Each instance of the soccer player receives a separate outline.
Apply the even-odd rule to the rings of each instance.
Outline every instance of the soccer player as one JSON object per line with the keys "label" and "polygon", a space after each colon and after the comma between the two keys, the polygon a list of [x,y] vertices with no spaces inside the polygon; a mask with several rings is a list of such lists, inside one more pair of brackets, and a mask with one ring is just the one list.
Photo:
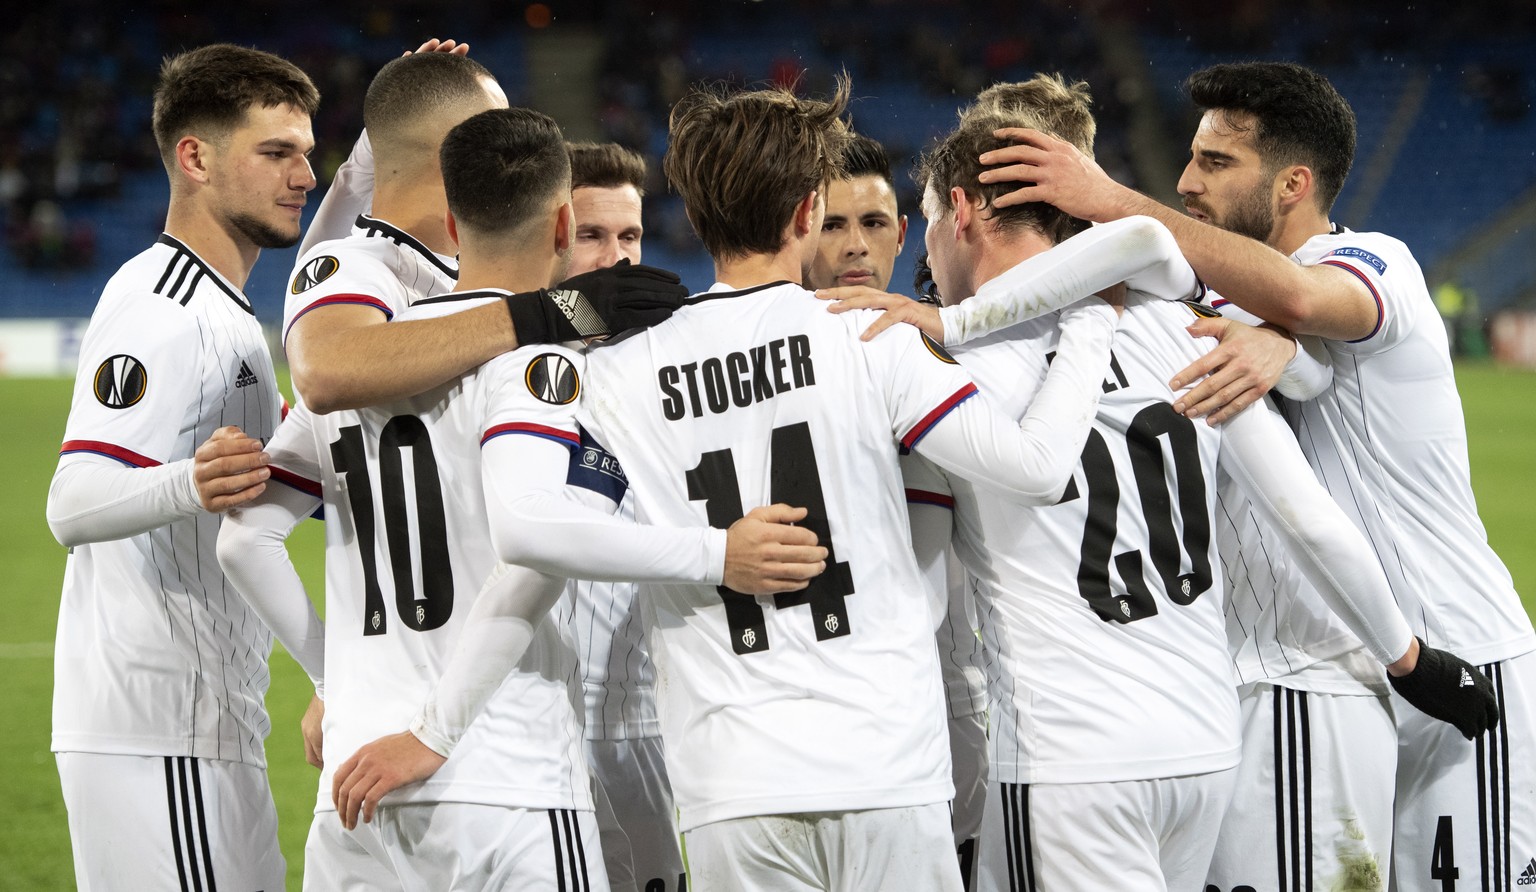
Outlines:
{"label": "soccer player", "polygon": [[[410,725],[461,640],[484,635],[474,618],[481,601],[527,571],[492,574],[497,559],[481,486],[481,444],[508,434],[561,435],[537,421],[572,399],[581,384],[567,352],[554,347],[521,349],[418,396],[366,409],[315,415],[300,405],[270,444],[278,478],[294,487],[278,487],[231,520],[220,540],[220,556],[243,593],[268,614],[285,644],[288,629],[313,629],[306,597],[277,542],[324,497],[327,516],[327,628],[322,665],[302,632],[295,651],[326,689],[325,773],[321,791],[339,807],[317,814],[306,850],[306,886],[323,890],[359,883],[371,888],[605,888],[575,700],[579,693],[574,654],[554,623],[533,624],[522,644],[530,648],[509,678],[503,672],[477,691],[489,704],[427,782],[397,792],[358,828],[342,780],[347,760],[362,744]],[[563,277],[571,234],[569,164],[557,126],[542,114],[516,108],[478,113],[450,131],[442,146],[450,232],[459,244],[462,264],[456,291],[420,301],[406,316],[467,311],[482,302],[535,301],[528,293]],[[739,571],[742,536],[761,524],[749,518],[735,530],[656,530],[611,523],[609,548],[626,535],[642,544],[651,569],[634,568],[635,577],[721,581],[762,590],[758,577]],[[502,422],[507,412],[535,415],[534,422]],[[541,534],[532,524],[509,532],[516,537]],[[811,534],[784,527],[803,540]]]}
{"label": "soccer player", "polygon": [[[610,887],[639,892],[678,892],[683,870],[655,707],[654,676],[633,581],[607,582],[583,579],[571,581],[573,631],[581,664],[586,707],[586,754],[600,798],[597,814]],[[570,143],[574,232],[569,273],[574,276],[625,261],[640,264],[643,238],[642,199],[646,176],[645,159],[637,153],[618,144]],[[623,500],[619,516],[633,520],[633,497]]]}
{"label": "soccer player", "polygon": [[[1055,507],[1027,510],[948,481],[918,461],[906,475],[936,505],[953,498],[956,549],[987,592],[981,610],[994,683],[994,803],[984,824],[980,857],[984,890],[1041,884],[1053,888],[1186,888],[1203,880],[1236,760],[1236,712],[1221,621],[1221,574],[1213,568],[1214,484],[1218,467],[1249,491],[1306,568],[1392,671],[1432,682],[1440,695],[1461,684],[1454,657],[1417,647],[1364,543],[1320,487],[1313,482],[1298,449],[1271,446],[1280,419],[1262,407],[1241,414],[1220,433],[1174,413],[1165,379],[1202,349],[1179,329],[1190,313],[1176,304],[1133,296],[1128,303],[1095,429],[1084,452],[1081,479]],[[930,258],[941,295],[965,296],[1022,257],[1049,263],[1052,243],[1084,225],[1045,204],[996,210],[994,202],[1008,187],[980,185],[978,155],[1001,142],[994,133],[1012,127],[1050,128],[1087,153],[1094,130],[1085,87],[1044,76],[1012,86],[1007,103],[979,101],[924,163]],[[1068,259],[1087,287],[1102,287],[1127,253],[1144,255],[1149,267],[1126,283],[1133,291],[1172,296],[1195,293],[1199,285],[1167,236],[1142,242],[1119,237],[1156,224],[1141,217],[1079,235]],[[964,349],[960,360],[1014,408],[1028,403],[1031,384],[1050,363],[1052,322],[1043,319]],[[961,305],[946,323],[997,313],[997,307]],[[1468,697],[1456,720],[1481,719],[1483,703]],[[940,511],[923,523],[949,535]],[[1305,535],[1286,518],[1308,518]]]}
{"label": "soccer player", "polygon": [[48,521],[60,543],[70,546],[56,644],[53,739],[70,826],[77,882],[81,889],[282,888],[285,872],[264,758],[270,633],[233,592],[212,557],[222,511],[261,494],[268,474],[261,444],[277,426],[282,406],[264,336],[242,288],[262,248],[296,243],[301,209],[315,181],[307,159],[318,93],[305,73],[279,57],[234,45],[211,45],[167,59],[155,91],[152,127],[172,186],[165,232],[150,248],[125,264],[106,286],[81,345],[79,374],[48,504]]}
{"label": "soccer player", "polygon": [[1399,738],[1392,880],[1398,890],[1443,889],[1446,883],[1514,884],[1536,853],[1536,760],[1529,751],[1536,734],[1536,638],[1503,564],[1488,546],[1470,488],[1464,424],[1445,336],[1417,264],[1405,245],[1386,235],[1351,232],[1329,220],[1329,211],[1353,161],[1354,119],[1347,104],[1324,78],[1300,66],[1274,63],[1214,66],[1190,77],[1190,93],[1204,113],[1180,187],[1189,216],[1181,215],[1115,183],[1072,148],[1037,135],[1018,134],[1021,145],[987,157],[987,162],[1015,164],[987,175],[1034,182],[999,202],[1045,200],[1086,219],[1109,220],[1129,213],[1151,214],[1166,223],[1198,274],[1225,299],[1289,331],[1321,336],[1333,367],[1332,383],[1319,398],[1285,408],[1317,476],[1369,541],[1418,637],[1473,659],[1494,682],[1504,720],[1498,729],[1468,742],[1410,709],[1393,708]]}
{"label": "soccer player", "polygon": [[845,84],[831,102],[799,100],[786,91],[692,92],[673,109],[666,172],[715,262],[718,283],[660,326],[589,351],[583,413],[592,435],[623,460],[641,521],[680,526],[729,524],[751,506],[785,500],[811,509],[804,523],[828,549],[827,570],[800,593],[764,601],[711,586],[654,585],[643,589],[668,766],[691,867],[690,885],[711,889],[959,889],[947,803],[952,795],[934,631],[943,607],[927,592],[912,554],[896,458],[898,448],[915,448],[1028,500],[1057,499],[1097,396],[1115,315],[1101,302],[1074,315],[1050,381],[1022,426],[1000,419],[977,399],[970,381],[937,345],[908,330],[869,345],[857,341],[865,316],[832,317],[801,285],[823,223],[819,188],[832,174],[844,144]]}
{"label": "soccer player", "polygon": [[[317,412],[362,407],[422,392],[520,344],[561,340],[545,321],[575,315],[545,294],[542,313],[524,312],[519,330],[502,307],[490,306],[406,325],[383,325],[413,299],[451,290],[458,270],[444,222],[446,208],[437,152],[446,131],[478,111],[506,106],[506,97],[489,70],[457,51],[463,44],[428,42],[419,51],[388,62],[372,80],[364,101],[365,135],[328,193],[295,266],[285,307],[284,342],[299,398]],[[583,304],[609,320],[616,300],[675,306],[673,281],[657,281],[654,272],[624,268],[586,287]],[[371,196],[371,214],[358,214],[349,233],[339,231],[346,209],[366,205]],[[634,319],[618,309],[621,328]]]}
{"label": "soccer player", "polygon": [[[819,289],[864,286],[883,291],[888,287],[896,260],[904,246],[908,218],[899,213],[889,159],[881,143],[855,133],[844,151],[840,174],[826,184],[825,213],[815,259],[806,286]],[[985,798],[986,752],[986,689],[979,641],[974,632],[974,609],[963,579],[933,579],[940,592],[949,589],[949,608],[938,632],[949,720],[948,727],[956,796],[952,803],[952,819],[964,873],[968,873]]]}

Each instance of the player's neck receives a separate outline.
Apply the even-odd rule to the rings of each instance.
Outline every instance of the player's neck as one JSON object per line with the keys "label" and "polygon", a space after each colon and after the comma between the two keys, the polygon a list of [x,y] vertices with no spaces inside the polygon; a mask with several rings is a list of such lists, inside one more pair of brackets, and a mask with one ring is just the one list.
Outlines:
{"label": "player's neck", "polygon": [[459,275],[454,291],[463,292],[490,289],[504,290],[516,293],[533,291],[551,286],[558,257],[546,253],[540,257],[531,252],[485,252],[465,250],[460,253]]}
{"label": "player's neck", "polygon": [[182,243],[237,288],[243,289],[261,250],[241,234],[228,222],[210,213],[195,202],[173,196],[167,214],[165,232]]}
{"label": "player's neck", "polygon": [[1326,214],[1310,208],[1306,210],[1296,210],[1278,217],[1276,221],[1275,229],[1267,243],[1271,247],[1283,254],[1289,256],[1293,254],[1312,238],[1332,231],[1332,225]]}
{"label": "player's neck", "polygon": [[440,179],[427,178],[425,182],[409,182],[398,180],[377,183],[374,191],[372,216],[385,221],[409,234],[435,253],[452,257],[456,252],[456,248],[446,229],[446,201]]}
{"label": "player's neck", "polygon": [[1025,229],[1014,232],[994,230],[985,236],[985,249],[977,253],[974,266],[973,281],[977,287],[1008,271],[1018,264],[1055,246],[1055,243],[1042,234],[1032,229]]}
{"label": "player's neck", "polygon": [[803,277],[801,253],[795,244],[791,242],[791,246],[774,254],[755,254],[728,260],[717,258],[715,262],[715,280],[741,290],[775,282],[785,281],[801,284]]}

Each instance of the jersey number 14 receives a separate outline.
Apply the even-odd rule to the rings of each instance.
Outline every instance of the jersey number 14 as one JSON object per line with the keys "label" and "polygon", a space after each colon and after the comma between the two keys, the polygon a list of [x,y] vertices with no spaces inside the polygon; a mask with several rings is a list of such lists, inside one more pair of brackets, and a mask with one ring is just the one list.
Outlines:
{"label": "jersey number 14", "polygon": [[[806,518],[799,523],[816,534],[819,543],[828,549],[827,568],[803,590],[774,595],[774,606],[779,609],[809,603],[818,642],[847,635],[851,631],[844,599],[855,592],[848,563],[838,561],[829,528],[821,482],[808,423],[802,422],[773,429],[771,444],[770,500],[808,509]],[[710,526],[725,529],[744,516],[736,467],[730,448],[702,454],[699,465],[685,474],[690,500],[704,500]],[[724,605],[734,653],[749,654],[770,649],[764,611],[756,599],[718,585]]]}

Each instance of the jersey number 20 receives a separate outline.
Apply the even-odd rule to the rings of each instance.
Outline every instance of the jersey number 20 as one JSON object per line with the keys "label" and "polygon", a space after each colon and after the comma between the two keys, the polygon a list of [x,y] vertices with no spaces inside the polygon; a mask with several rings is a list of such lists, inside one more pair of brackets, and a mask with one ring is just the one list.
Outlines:
{"label": "jersey number 20", "polygon": [[[818,642],[846,635],[851,631],[844,599],[855,592],[848,563],[837,560],[827,518],[827,513],[808,423],[802,422],[773,429],[770,456],[771,467],[770,500],[808,509],[801,525],[812,531],[828,551],[827,568],[803,590],[775,595],[775,607],[779,609],[809,603]],[[731,449],[703,453],[699,464],[685,475],[690,500],[705,500],[708,521],[714,528],[725,529],[744,516],[737,473]],[[719,585],[734,652],[740,655],[769,649],[764,609],[755,599]]]}
{"label": "jersey number 20", "polygon": [[[428,430],[417,416],[403,415],[392,418],[380,432],[378,450],[384,526],[398,617],[408,628],[427,632],[444,625],[452,614],[454,592],[441,483]],[[337,473],[345,473],[357,544],[364,575],[364,636],[385,634],[389,629],[376,564],[374,498],[361,425],[342,427],[339,438],[329,446]],[[415,520],[420,550],[422,598],[416,598],[411,543],[412,514],[407,504],[402,450],[410,447],[415,493]]]}

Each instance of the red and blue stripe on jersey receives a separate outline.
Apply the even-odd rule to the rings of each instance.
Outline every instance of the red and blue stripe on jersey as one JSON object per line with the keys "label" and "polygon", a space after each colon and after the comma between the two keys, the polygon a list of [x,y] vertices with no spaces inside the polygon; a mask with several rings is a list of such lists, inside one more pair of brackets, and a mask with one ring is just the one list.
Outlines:
{"label": "red and blue stripe on jersey", "polygon": [[900,454],[908,454],[935,424],[961,403],[978,393],[975,383],[967,383],[925,416],[901,439]]}
{"label": "red and blue stripe on jersey", "polygon": [[574,449],[581,445],[580,436],[575,432],[533,423],[514,422],[496,425],[486,430],[479,443],[482,447],[493,438],[509,434],[521,434],[542,437]]}
{"label": "red and blue stripe on jersey", "polygon": [[87,440],[69,440],[62,444],[60,454],[91,453],[114,459],[134,467],[147,468],[159,466],[163,463],[119,446],[101,441]]}

